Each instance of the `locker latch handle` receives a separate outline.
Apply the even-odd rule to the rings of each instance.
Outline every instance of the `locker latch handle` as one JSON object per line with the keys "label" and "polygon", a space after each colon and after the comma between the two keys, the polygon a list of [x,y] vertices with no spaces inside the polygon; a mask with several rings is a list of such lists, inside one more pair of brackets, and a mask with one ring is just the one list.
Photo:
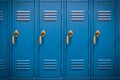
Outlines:
{"label": "locker latch handle", "polygon": [[39,44],[42,44],[42,40],[45,36],[46,34],[45,30],[42,30],[42,31],[39,37]]}
{"label": "locker latch handle", "polygon": [[97,39],[100,35],[100,31],[98,30],[97,29],[94,37],[94,46],[96,44],[97,40]]}
{"label": "locker latch handle", "polygon": [[70,29],[66,38],[66,43],[68,46],[69,42],[69,37],[70,39],[73,35],[73,31],[71,30]]}
{"label": "locker latch handle", "polygon": [[12,37],[12,43],[14,46],[15,42],[15,38],[17,38],[19,34],[18,30],[16,30],[15,29],[14,34]]}

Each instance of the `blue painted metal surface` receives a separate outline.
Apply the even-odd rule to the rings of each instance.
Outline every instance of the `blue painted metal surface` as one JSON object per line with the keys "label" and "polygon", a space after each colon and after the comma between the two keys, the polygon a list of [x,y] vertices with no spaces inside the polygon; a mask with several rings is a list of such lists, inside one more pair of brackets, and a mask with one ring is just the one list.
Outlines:
{"label": "blue painted metal surface", "polygon": [[115,66],[116,60],[115,62],[116,55],[115,57],[116,53],[115,48],[116,48],[115,43],[115,27],[116,29],[115,20],[115,4],[113,3],[95,3],[94,8],[95,6],[94,11],[94,36],[97,29],[98,30],[100,31],[100,35],[97,39],[96,44],[94,46],[94,56],[93,54],[94,58],[94,77],[115,77],[115,70],[116,64]]}
{"label": "blue painted metal surface", "polygon": [[34,0],[14,0],[12,1],[19,2],[27,2],[36,1]]}
{"label": "blue painted metal surface", "polygon": [[104,1],[108,2],[113,1],[117,1],[115,0],[93,0],[96,1],[100,1],[104,2]]}
{"label": "blue painted metal surface", "polygon": [[120,0],[118,0],[118,5],[117,3],[118,7],[117,5],[118,9],[118,24],[119,22],[118,27],[119,31],[118,36],[119,40],[118,38],[119,42],[118,44],[119,46],[118,50],[119,48],[118,52],[119,50],[118,57],[119,64],[118,65],[119,69],[118,74],[119,80],[120,78]]}
{"label": "blue painted metal surface", "polygon": [[39,0],[39,1],[47,3],[45,2],[59,2],[57,1],[61,2],[61,0]]}
{"label": "blue painted metal surface", "polygon": [[1,36],[0,41],[0,79],[2,77],[7,78],[8,76],[8,67],[9,69],[8,65],[9,67],[8,62],[8,42],[7,44],[8,40],[8,31],[7,33],[8,29],[8,20],[7,16],[8,18],[7,14],[8,16],[7,7],[7,3],[5,2],[0,2],[0,38]]}
{"label": "blue painted metal surface", "polygon": [[40,30],[39,34],[41,35],[41,32],[44,30],[46,33],[45,37],[42,38],[42,44],[39,45],[39,62],[38,60],[39,64],[39,78],[59,78],[61,75],[61,64],[62,66],[61,62],[62,56],[61,51],[62,53],[61,49],[62,45],[61,36],[62,38],[61,33],[62,28],[61,17],[61,3],[40,3],[40,19],[39,17],[40,23]]}
{"label": "blue painted metal surface", "polygon": [[88,44],[88,3],[67,3],[67,15],[66,13],[67,17],[67,32],[66,34],[67,36],[70,29],[73,33],[73,35],[69,40],[69,44],[67,46],[67,54],[66,52],[67,58],[67,78],[72,79],[72,78],[76,78],[80,79],[82,77],[88,77],[88,70],[89,72],[88,68],[89,66],[88,59],[89,61],[88,56],[89,52],[88,51],[88,47],[89,49]]}
{"label": "blue painted metal surface", "polygon": [[13,10],[12,15],[13,19],[11,19],[12,21],[12,31],[11,36],[13,36],[15,31],[18,30],[19,33],[17,39],[15,36],[15,43],[16,44],[12,45],[11,56],[11,64],[12,70],[11,68],[12,78],[33,78],[34,76],[34,67],[35,69],[34,60],[34,50],[35,46],[34,41],[34,4],[32,3],[13,3]]}
{"label": "blue painted metal surface", "polygon": [[[12,0],[17,2],[12,2],[11,15],[12,16],[9,22],[8,21],[9,13],[7,8],[8,4],[7,4],[6,0],[0,0],[0,37],[1,35],[0,44],[0,80],[9,80],[6,78],[10,77],[13,80],[19,79],[20,80],[24,80],[27,78],[30,80],[63,80],[63,78],[66,80],[88,80],[91,78],[90,80],[114,80],[120,76],[120,64],[117,64],[118,68],[116,66],[116,50],[115,52],[116,47],[115,42],[116,42],[115,33],[116,25],[115,10],[116,10],[114,0],[95,0],[94,5],[94,14],[90,14],[89,13],[88,0],[67,0],[63,2],[60,0]],[[89,33],[91,27],[89,21],[90,15],[93,15],[94,24],[94,31],[90,31],[95,34],[96,30],[100,30],[100,35],[97,39],[96,45],[90,49],[94,49],[94,53],[89,53],[89,40],[94,37],[89,37]],[[16,44],[12,45],[10,40],[11,48],[11,62],[9,66],[8,61],[9,57],[8,48],[8,33],[7,31],[9,24],[11,28],[10,39],[13,35],[15,30],[19,30],[19,34],[17,38],[15,38],[15,43]],[[69,43],[66,47],[66,51],[63,57],[62,54],[62,50],[63,46],[62,41],[64,41],[62,34],[67,34],[63,36],[65,37],[68,35],[69,30],[73,30],[73,36],[69,39]],[[42,37],[42,44],[39,44],[39,38],[43,29],[47,33],[43,39]],[[34,16],[38,17],[34,14],[35,8],[38,8],[36,12],[37,15],[40,15],[38,22],[34,19]],[[62,24],[62,11],[66,7],[66,12],[64,12],[63,16],[66,20]],[[40,2],[40,4],[35,7],[34,2],[28,2],[33,1]],[[65,33],[63,30],[65,30],[65,27],[62,29],[62,25],[65,25],[64,23],[67,23]],[[120,56],[119,51],[118,56],[118,63],[120,63],[119,58]],[[67,64],[61,64],[64,57],[65,62],[63,62]],[[36,21],[36,25],[39,24],[38,28],[34,24],[35,20]],[[36,33],[40,34],[35,38]],[[90,76],[89,73],[95,74],[92,76]],[[35,67],[37,62],[37,68],[35,71]],[[62,66],[66,66],[63,71]],[[35,27],[37,30],[39,32],[35,32]],[[9,67],[11,72],[9,75]],[[116,74],[118,69],[118,77]],[[62,3],[64,6],[62,10],[62,7]],[[36,47],[37,44],[40,47]],[[103,3],[102,1],[107,1]],[[64,76],[61,74],[64,73]],[[90,69],[90,65],[92,65],[91,67]],[[24,1],[26,2],[19,2]],[[119,14],[120,16],[120,9]],[[93,57],[93,63],[92,59]],[[36,75],[34,75],[37,74],[37,78]],[[39,50],[37,51],[34,50]],[[36,54],[36,59],[35,57]]]}
{"label": "blue painted metal surface", "polygon": [[0,2],[9,2],[6,0],[0,0]]}
{"label": "blue painted metal surface", "polygon": [[88,3],[88,0],[68,0],[66,1],[71,1],[75,2],[78,1],[76,2],[87,1]]}

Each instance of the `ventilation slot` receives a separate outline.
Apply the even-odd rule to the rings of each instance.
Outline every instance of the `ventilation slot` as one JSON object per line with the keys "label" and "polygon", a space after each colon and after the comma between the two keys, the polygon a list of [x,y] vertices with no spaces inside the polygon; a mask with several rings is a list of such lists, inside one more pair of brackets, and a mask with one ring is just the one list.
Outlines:
{"label": "ventilation slot", "polygon": [[53,10],[47,11],[49,10],[45,10],[44,13],[44,20],[47,21],[56,21],[57,19],[57,11]]}
{"label": "ventilation slot", "polygon": [[0,22],[3,21],[3,11],[0,11]]}
{"label": "ventilation slot", "polygon": [[74,21],[84,21],[84,11],[82,10],[72,10],[71,13],[71,20]]}
{"label": "ventilation slot", "polygon": [[0,71],[3,70],[4,66],[2,65],[4,65],[3,60],[0,60]]}
{"label": "ventilation slot", "polygon": [[98,13],[98,20],[101,21],[110,21],[111,19],[111,11],[107,10],[99,10]]}
{"label": "ventilation slot", "polygon": [[30,11],[17,11],[17,21],[29,21],[30,19]]}
{"label": "ventilation slot", "polygon": [[56,70],[57,68],[57,60],[55,59],[44,59],[44,69],[47,70]]}
{"label": "ventilation slot", "polygon": [[98,59],[98,69],[101,70],[110,70],[111,68],[111,60],[109,59]]}
{"label": "ventilation slot", "polygon": [[84,59],[71,59],[71,69],[74,70],[83,70],[84,68]]}
{"label": "ventilation slot", "polygon": [[26,70],[30,70],[30,60],[17,60],[16,67],[16,69],[22,71]]}

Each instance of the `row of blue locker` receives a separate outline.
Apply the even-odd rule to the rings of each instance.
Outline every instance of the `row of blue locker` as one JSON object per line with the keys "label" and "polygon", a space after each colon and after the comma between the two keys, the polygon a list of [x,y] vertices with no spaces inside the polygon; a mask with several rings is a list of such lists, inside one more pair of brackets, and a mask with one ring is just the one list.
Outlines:
{"label": "row of blue locker", "polygon": [[[33,2],[0,2],[0,37],[1,35],[0,42],[0,80],[58,80],[120,80],[120,60],[118,34],[119,27],[118,26],[118,2],[114,0],[110,0],[107,2],[96,2],[85,0],[87,2],[76,2],[77,0],[74,2],[68,2],[64,1],[60,2],[39,2],[41,3]],[[102,1],[108,1],[104,0]],[[82,1],[84,0],[79,0]]]}

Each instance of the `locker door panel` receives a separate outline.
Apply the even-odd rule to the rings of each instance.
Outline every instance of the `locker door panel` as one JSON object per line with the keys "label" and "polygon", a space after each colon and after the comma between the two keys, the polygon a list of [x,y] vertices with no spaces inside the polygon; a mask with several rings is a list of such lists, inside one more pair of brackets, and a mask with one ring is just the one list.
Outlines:
{"label": "locker door panel", "polygon": [[77,1],[82,2],[80,1],[84,2],[82,1],[87,1],[89,0],[66,0],[68,1],[72,1],[76,2]]}
{"label": "locker door panel", "polygon": [[8,16],[7,12],[8,14],[7,9],[7,3],[3,2],[1,2],[0,5],[0,38],[1,36],[0,41],[0,77],[6,77],[7,79],[8,67],[7,61],[8,53],[8,48],[7,41],[8,43],[8,38],[7,33],[8,35],[7,31],[8,27],[7,22],[7,14]]}
{"label": "locker door panel", "polygon": [[[69,36],[69,44],[67,44],[67,76],[69,79],[76,78],[80,79],[80,77],[87,77],[88,75],[88,65],[89,67],[88,60],[88,3],[67,3],[67,33],[65,34]],[[73,33],[72,38],[71,36],[70,38],[69,33],[70,29]]]}
{"label": "locker door panel", "polygon": [[[118,27],[119,25],[119,39],[118,43],[119,47],[118,50],[119,48],[118,53],[118,76],[120,80],[120,23],[119,24]],[[120,22],[120,9],[119,11],[119,17],[118,15],[119,22]]]}
{"label": "locker door panel", "polygon": [[27,2],[25,1],[30,2],[35,0],[12,0],[15,1],[20,2],[20,1],[24,2],[23,1],[25,2]]}
{"label": "locker door panel", "polygon": [[40,3],[40,31],[39,33],[41,37],[42,35],[43,30],[46,33],[44,37],[42,37],[42,40],[40,44],[39,42],[39,49],[40,53],[39,58],[39,77],[42,78],[56,78],[60,77],[61,69],[61,44],[62,46],[61,39],[61,30],[62,26],[61,19],[61,3]]}
{"label": "locker door panel", "polygon": [[62,0],[38,0],[41,1],[45,1],[43,2],[49,1],[53,1],[51,2],[55,1],[53,2],[60,1]]}
{"label": "locker door panel", "polygon": [[114,0],[93,0],[96,1],[106,1],[110,2],[111,1],[116,1]]}
{"label": "locker door panel", "polygon": [[[35,47],[34,42],[34,13],[33,15],[34,11],[34,4],[32,3],[13,3],[13,13],[12,18],[13,16],[12,23],[12,32],[11,36],[12,36],[12,42],[13,42],[14,39],[14,42],[14,44],[12,43],[12,48],[11,53],[12,57],[11,55],[12,63],[12,78],[30,78],[34,77],[34,45]],[[18,35],[16,38],[17,33]],[[18,31],[18,33],[15,32]],[[13,39],[13,36],[15,38]]]}
{"label": "locker door panel", "polygon": [[102,4],[98,3],[98,5],[96,2],[94,10],[94,36],[96,35],[96,31],[99,30],[100,34],[99,37],[96,38],[96,44],[94,46],[94,76],[97,77],[111,77],[115,76],[115,53],[116,55],[115,50],[115,4],[113,3],[106,3]]}
{"label": "locker door panel", "polygon": [[7,2],[7,0],[0,0],[0,2]]}
{"label": "locker door panel", "polygon": [[106,78],[108,79],[104,78],[99,78],[95,79],[91,79],[94,80],[117,80],[114,78]]}
{"label": "locker door panel", "polygon": [[117,18],[118,22],[118,28],[119,26],[118,30],[119,28],[118,37],[119,35],[118,40],[119,38],[118,45],[119,46],[118,50],[119,48],[118,53],[118,69],[119,67],[118,76],[120,80],[120,8],[119,10],[120,6],[119,4],[120,4],[120,0],[116,1],[119,2],[115,5],[119,5],[117,6],[118,8],[118,18],[117,16],[118,20]]}

